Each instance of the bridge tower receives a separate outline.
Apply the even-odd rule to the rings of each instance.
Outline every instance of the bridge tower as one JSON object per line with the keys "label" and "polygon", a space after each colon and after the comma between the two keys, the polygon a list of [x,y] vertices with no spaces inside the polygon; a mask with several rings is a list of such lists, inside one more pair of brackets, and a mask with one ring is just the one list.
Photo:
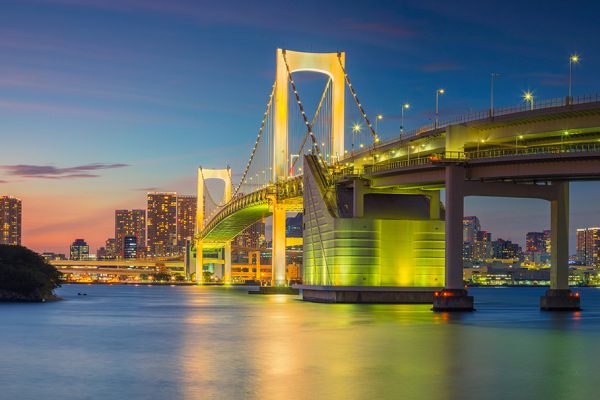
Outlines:
{"label": "bridge tower", "polygon": [[[331,142],[332,156],[338,159],[344,155],[344,100],[345,78],[343,67],[345,62],[345,53],[323,53],[299,52],[282,49],[277,49],[276,62],[276,78],[274,112],[274,129],[273,152],[272,181],[276,182],[287,179],[289,175],[288,164],[288,88],[289,74],[301,71],[309,71],[325,74],[331,78],[332,102]],[[286,210],[284,204],[278,204],[276,198],[272,205],[273,218],[272,231],[272,240],[273,286],[279,286],[285,285],[286,256],[285,233]]]}
{"label": "bridge tower", "polygon": [[[205,212],[205,181],[208,179],[216,179],[224,182],[224,187],[223,191],[222,202],[226,203],[230,201],[232,197],[232,176],[230,167],[223,169],[206,169],[199,166],[198,171],[197,198],[196,225],[195,226],[196,233],[195,237],[196,245],[196,264],[195,268],[196,276],[196,282],[202,285],[203,265],[203,244],[200,238],[201,233],[204,228]],[[227,284],[231,282],[231,241],[226,241],[224,248],[224,282]]]}

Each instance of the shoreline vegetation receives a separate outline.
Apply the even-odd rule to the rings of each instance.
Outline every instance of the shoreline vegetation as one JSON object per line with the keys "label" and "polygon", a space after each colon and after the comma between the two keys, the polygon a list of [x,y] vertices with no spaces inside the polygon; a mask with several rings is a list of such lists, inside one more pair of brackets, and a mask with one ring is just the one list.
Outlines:
{"label": "shoreline vegetation", "polygon": [[26,247],[13,245],[0,245],[0,302],[43,302],[60,300],[60,298],[54,294],[54,289],[61,285],[61,273],[53,266],[48,263],[39,255]]}

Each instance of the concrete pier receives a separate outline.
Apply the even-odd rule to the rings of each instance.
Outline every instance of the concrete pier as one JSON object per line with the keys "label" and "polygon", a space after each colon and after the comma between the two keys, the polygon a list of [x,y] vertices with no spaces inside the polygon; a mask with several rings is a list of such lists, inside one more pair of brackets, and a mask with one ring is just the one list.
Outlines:
{"label": "concrete pier", "polygon": [[549,289],[544,296],[541,296],[540,301],[541,310],[546,311],[580,311],[580,298],[579,293],[571,291],[570,289]]}

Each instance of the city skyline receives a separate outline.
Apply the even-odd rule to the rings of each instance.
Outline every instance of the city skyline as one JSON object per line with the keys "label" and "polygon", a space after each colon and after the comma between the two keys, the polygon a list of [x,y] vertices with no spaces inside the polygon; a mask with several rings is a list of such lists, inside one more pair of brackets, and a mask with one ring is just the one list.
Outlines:
{"label": "city skyline", "polygon": [[[468,2],[450,6],[427,1],[416,5],[388,5],[384,16],[378,7],[367,8],[345,3],[321,5],[319,13],[309,12],[310,2],[292,18],[283,4],[271,2],[271,18],[262,18],[252,6],[237,1],[221,5],[197,5],[185,1],[144,3],[129,1],[38,0],[6,3],[0,16],[2,40],[0,116],[4,147],[0,178],[0,193],[23,199],[23,244],[39,251],[65,252],[72,239],[84,236],[93,249],[102,246],[111,229],[113,210],[144,208],[143,192],[158,190],[195,194],[196,166],[232,166],[235,180],[243,170],[246,154],[254,139],[273,74],[273,60],[276,47],[304,50],[348,52],[347,65],[369,115],[383,114],[379,127],[384,138],[399,131],[401,104],[409,102],[404,124],[407,131],[432,120],[435,91],[443,86],[445,93],[440,100],[441,119],[489,107],[489,75],[498,71],[494,103],[499,107],[520,104],[523,90],[533,90],[536,98],[565,97],[567,88],[568,57],[575,52],[582,56],[574,71],[574,96],[600,87],[596,73],[600,58],[586,38],[598,36],[598,28],[593,19],[598,5],[561,9],[541,6],[541,1],[497,8],[487,4],[470,7]],[[465,215],[478,215],[485,226],[502,237],[523,244],[522,231],[549,229],[547,207],[542,200],[466,199]],[[600,225],[597,207],[600,189],[597,183],[572,183],[570,247],[574,252],[576,226]],[[516,11],[529,23],[517,24],[513,16]],[[537,32],[550,25],[542,41]],[[310,88],[311,78],[298,82]],[[578,24],[561,24],[565,18]],[[531,17],[542,11],[544,19]],[[237,6],[239,14],[228,11]]]}

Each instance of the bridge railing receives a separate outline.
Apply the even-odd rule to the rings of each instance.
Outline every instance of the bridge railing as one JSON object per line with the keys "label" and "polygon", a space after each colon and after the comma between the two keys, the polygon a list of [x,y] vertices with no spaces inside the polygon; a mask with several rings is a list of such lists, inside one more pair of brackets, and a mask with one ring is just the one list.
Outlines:
{"label": "bridge railing", "polygon": [[384,163],[364,166],[362,171],[357,169],[352,172],[356,174],[364,173],[368,174],[424,165],[431,165],[442,162],[455,162],[506,157],[522,156],[546,154],[562,154],[592,152],[600,152],[600,143],[596,142],[592,143],[585,143],[544,146],[513,148],[499,148],[480,150],[465,152],[449,151],[442,154],[433,154],[412,159],[394,160],[388,161]]}
{"label": "bridge railing", "polygon": [[600,143],[579,143],[577,144],[570,144],[546,146],[527,147],[519,148],[502,148],[481,150],[466,152],[464,157],[469,160],[480,159],[495,158],[499,157],[542,154],[582,153],[583,152],[600,152]]}
{"label": "bridge railing", "polygon": [[426,132],[431,132],[437,129],[444,129],[448,126],[458,124],[487,119],[515,113],[542,109],[597,102],[600,102],[600,94],[591,94],[576,96],[547,99],[534,101],[533,106],[529,102],[514,106],[499,108],[489,109],[472,112],[440,121],[436,127],[434,122],[403,133],[402,134],[379,142],[374,145],[374,149],[403,139],[408,139],[416,137]]}

